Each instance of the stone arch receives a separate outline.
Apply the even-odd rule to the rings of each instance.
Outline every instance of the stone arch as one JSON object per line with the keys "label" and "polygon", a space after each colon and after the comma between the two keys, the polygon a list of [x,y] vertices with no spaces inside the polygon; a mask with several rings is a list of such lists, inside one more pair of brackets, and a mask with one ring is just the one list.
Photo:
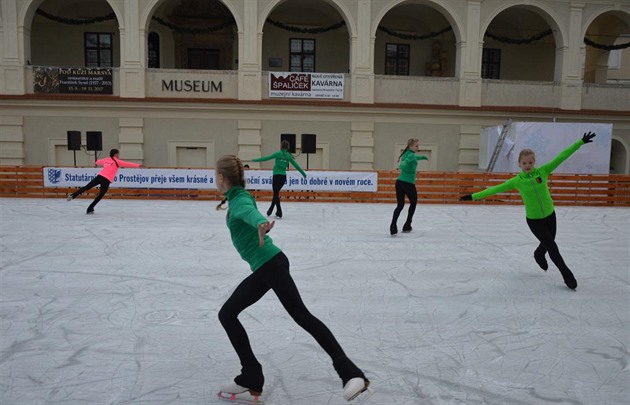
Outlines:
{"label": "stone arch", "polygon": [[[481,21],[479,35],[479,39],[480,43],[486,43],[485,36],[490,26],[497,18],[502,13],[511,9],[516,8],[524,9],[534,14],[539,17],[548,25],[552,32],[554,41],[555,53],[553,59],[553,70],[530,70],[527,72],[538,74],[540,78],[529,80],[543,80],[562,81],[562,71],[564,60],[564,50],[568,48],[569,44],[568,32],[566,27],[559,23],[563,18],[547,4],[539,1],[532,1],[525,3],[521,0],[507,1],[492,11],[484,21]],[[482,58],[479,58],[481,64]],[[549,79],[546,78],[549,74]]]}
{"label": "stone arch", "polygon": [[[346,25],[350,38],[357,36],[357,31],[356,24],[350,17],[350,13],[347,7],[342,3],[335,0],[319,0],[330,5],[338,11],[342,17]],[[258,32],[262,33],[266,21],[269,15],[280,5],[291,0],[275,0],[270,2],[260,14],[260,18],[258,22]]]}
{"label": "stone arch", "polygon": [[604,7],[593,13],[593,14],[586,18],[581,33],[582,37],[585,37],[588,30],[592,23],[599,17],[609,12],[614,12],[616,16],[626,23],[626,25],[630,26],[630,13],[625,12],[611,7]]}
{"label": "stone arch", "polygon": [[[24,4],[18,12],[18,27],[23,27],[23,33],[21,34],[22,49],[19,51],[23,54],[24,62],[27,63],[33,59],[32,48],[32,26],[37,10],[48,0],[30,0]],[[116,25],[119,31],[124,30],[124,25],[123,10],[120,9],[119,5],[112,0],[100,0],[111,9],[115,16],[116,20]],[[123,59],[120,53],[116,53],[119,59]]]}
{"label": "stone arch", "polygon": [[[461,56],[462,49],[460,44],[465,40],[462,19],[447,1],[441,0],[428,0],[420,2],[405,0],[394,0],[377,12],[373,18],[370,29],[370,34],[375,40],[370,51],[373,71],[377,74],[387,74],[385,65],[387,65],[383,40],[390,37],[386,34],[379,34],[378,29],[385,21],[391,13],[395,13],[397,8],[407,6],[416,7],[425,7],[440,15],[452,30],[452,34],[448,33],[449,39],[445,42],[437,37],[426,41],[401,40],[403,44],[407,44],[410,53],[414,53],[415,57],[408,62],[409,76],[427,76],[456,77],[460,74],[462,57]],[[410,18],[422,19],[422,15],[416,15]],[[430,24],[430,18],[425,21]]]}
{"label": "stone arch", "polygon": [[[626,12],[609,7],[604,7],[593,12],[585,18],[585,22],[581,29],[582,37],[586,38],[588,31],[593,30],[597,33],[603,33],[599,29],[604,26],[608,30],[609,34],[614,34],[619,35],[630,29],[630,14]],[[606,83],[608,79],[609,69],[609,59],[610,52],[606,50],[592,47],[582,43],[581,47],[584,59],[583,62],[582,79],[587,83]],[[619,30],[620,25],[612,24],[607,24],[606,21],[598,23],[598,19],[604,19],[613,17],[625,24],[625,30]],[[612,45],[618,37],[611,35],[610,39],[601,41],[595,40],[595,42],[603,42],[607,45]]]}
{"label": "stone arch", "polygon": [[[18,25],[29,29],[31,28],[33,19],[35,15],[36,11],[46,0],[31,0],[24,4],[22,8],[18,13]],[[118,5],[110,0],[103,0],[111,7],[113,12],[115,13],[119,29],[124,29],[124,21],[123,14]]]}
{"label": "stone arch", "polygon": [[[619,153],[618,159],[623,161],[624,166],[622,169],[616,168],[616,174],[630,174],[630,146],[621,138],[613,135],[611,143],[611,158],[616,157],[613,155]],[[616,151],[615,144],[620,145],[618,146],[623,149]]]}
{"label": "stone arch", "polygon": [[[442,0],[432,0],[425,3],[421,3],[418,5],[425,5],[434,8],[442,13],[449,23],[450,23],[457,42],[465,41],[466,38],[462,29],[463,26],[462,21],[457,14],[447,2]],[[387,13],[397,6],[411,1],[407,0],[394,0],[386,7],[381,10],[378,15],[373,17],[373,24],[371,28],[371,35],[375,37],[379,25]]]}
{"label": "stone arch", "polygon": [[481,37],[478,39],[483,42],[485,33],[492,22],[501,12],[516,6],[522,6],[535,11],[540,11],[538,13],[550,26],[554,33],[554,38],[556,42],[556,48],[568,46],[568,36],[564,27],[557,22],[562,20],[554,11],[545,4],[537,1],[532,1],[524,4],[522,0],[505,1],[489,15],[486,21],[481,21],[480,32]]}
{"label": "stone arch", "polygon": [[[145,8],[140,16],[140,22],[139,20],[140,27],[144,27],[144,31],[148,31],[151,20],[151,18],[160,5],[171,0],[151,0],[148,6]],[[237,28],[237,32],[243,32],[243,27],[242,16],[237,13],[237,10],[231,0],[216,0],[223,4],[230,12],[235,21]]]}

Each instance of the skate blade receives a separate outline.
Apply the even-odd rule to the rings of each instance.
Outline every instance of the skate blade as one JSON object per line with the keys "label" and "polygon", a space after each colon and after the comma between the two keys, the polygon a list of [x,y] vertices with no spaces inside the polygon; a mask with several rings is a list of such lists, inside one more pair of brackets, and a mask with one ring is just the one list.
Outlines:
{"label": "skate blade", "polygon": [[226,393],[219,391],[217,395],[222,400],[234,403],[251,404],[265,404],[260,395],[254,395],[248,392],[245,392],[237,394],[230,393]]}
{"label": "skate blade", "polygon": [[372,388],[368,386],[363,390],[359,392],[354,396],[352,398],[348,399],[349,402],[355,405],[363,404],[365,402],[372,396],[374,392]]}

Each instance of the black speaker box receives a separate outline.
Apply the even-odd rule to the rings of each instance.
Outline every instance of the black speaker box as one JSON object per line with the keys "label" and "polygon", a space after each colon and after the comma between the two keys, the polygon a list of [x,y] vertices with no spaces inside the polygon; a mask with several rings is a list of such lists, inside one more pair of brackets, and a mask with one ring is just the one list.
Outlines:
{"label": "black speaker box", "polygon": [[102,132],[100,131],[87,131],[86,133],[87,145],[87,150],[94,151],[101,151],[102,149]]}
{"label": "black speaker box", "polygon": [[312,153],[312,154],[316,153],[316,135],[314,134],[301,134],[301,139],[302,153]]}
{"label": "black speaker box", "polygon": [[294,153],[296,153],[296,134],[292,134],[284,133],[285,134],[281,134],[281,142],[286,141],[288,141],[290,145],[289,152],[293,154]]}
{"label": "black speaker box", "polygon": [[67,131],[67,142],[68,150],[74,151],[79,150],[80,150],[81,146],[81,132],[79,131]]}

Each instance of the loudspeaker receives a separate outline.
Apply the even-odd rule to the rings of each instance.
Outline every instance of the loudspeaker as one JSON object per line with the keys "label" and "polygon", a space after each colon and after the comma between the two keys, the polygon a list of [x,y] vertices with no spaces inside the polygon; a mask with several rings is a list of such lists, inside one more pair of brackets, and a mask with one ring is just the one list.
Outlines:
{"label": "loudspeaker", "polygon": [[100,131],[88,131],[86,132],[87,144],[87,150],[94,151],[101,151],[102,149],[102,132]]}
{"label": "loudspeaker", "polygon": [[80,150],[81,146],[81,132],[79,131],[67,131],[67,142],[68,150],[73,151]]}
{"label": "loudspeaker", "polygon": [[301,139],[302,153],[316,153],[316,135],[314,134],[301,134]]}
{"label": "loudspeaker", "polygon": [[284,133],[285,134],[281,134],[281,142],[285,141],[285,140],[289,142],[290,146],[289,151],[291,154],[296,153],[296,134],[292,134]]}

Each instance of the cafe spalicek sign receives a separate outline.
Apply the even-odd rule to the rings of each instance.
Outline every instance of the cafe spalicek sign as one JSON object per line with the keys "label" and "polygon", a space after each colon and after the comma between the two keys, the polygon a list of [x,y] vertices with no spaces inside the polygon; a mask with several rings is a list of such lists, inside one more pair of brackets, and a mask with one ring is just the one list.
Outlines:
{"label": "cafe spalicek sign", "polygon": [[92,67],[33,67],[34,93],[85,94],[113,94],[113,75],[112,68]]}
{"label": "cafe spalicek sign", "polygon": [[327,99],[343,99],[344,95],[344,75],[340,73],[323,73],[291,72],[269,72],[269,97],[278,98],[304,98]]}

